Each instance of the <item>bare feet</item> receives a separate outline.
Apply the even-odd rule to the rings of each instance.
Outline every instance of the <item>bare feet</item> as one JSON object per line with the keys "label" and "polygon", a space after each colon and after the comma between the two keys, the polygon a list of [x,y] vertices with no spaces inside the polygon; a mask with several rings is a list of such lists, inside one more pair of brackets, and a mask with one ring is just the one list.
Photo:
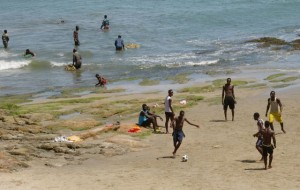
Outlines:
{"label": "bare feet", "polygon": [[175,152],[171,153],[173,154],[173,158],[177,157],[176,156],[176,153]]}
{"label": "bare feet", "polygon": [[270,169],[273,167],[270,165],[267,167]]}
{"label": "bare feet", "polygon": [[283,133],[287,133],[286,132],[282,127],[281,131],[282,129]]}

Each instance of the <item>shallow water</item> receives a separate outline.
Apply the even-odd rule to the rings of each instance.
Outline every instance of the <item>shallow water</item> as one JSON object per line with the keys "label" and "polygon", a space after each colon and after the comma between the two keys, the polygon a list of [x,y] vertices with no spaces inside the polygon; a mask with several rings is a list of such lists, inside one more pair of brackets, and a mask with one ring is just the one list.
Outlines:
{"label": "shallow water", "polygon": [[[249,66],[266,68],[272,70],[280,70],[291,71],[300,67],[298,51],[273,51],[267,48],[258,48],[256,44],[244,42],[250,39],[267,36],[276,37],[290,41],[298,38],[300,33],[299,16],[300,2],[295,0],[274,0],[258,1],[236,0],[198,1],[192,0],[166,1],[146,0],[141,3],[137,0],[119,1],[98,1],[94,0],[86,1],[73,0],[57,1],[38,1],[30,0],[23,2],[13,0],[2,2],[3,9],[0,13],[1,20],[0,27],[8,30],[10,37],[9,47],[6,51],[0,45],[0,95],[37,92],[64,87],[74,87],[91,86],[96,84],[95,73],[103,74],[109,81],[120,81],[130,78],[151,78],[163,81],[172,76],[183,73],[191,74],[193,80],[205,80],[211,76],[205,76],[208,71],[215,71],[243,69],[243,66]],[[73,38],[72,34],[76,25],[80,26],[79,37],[81,44],[78,49],[83,58],[83,66],[81,71],[73,72],[64,71],[64,65],[72,63]],[[115,39],[120,34],[126,43],[136,43],[142,46],[138,49],[128,49],[123,52],[115,52],[113,44]],[[99,28],[104,14],[109,16],[111,29],[107,32],[102,32]],[[25,58],[21,55],[28,48],[38,55],[34,58]],[[221,73],[215,77],[224,77],[225,73]],[[124,83],[136,84],[136,80]],[[62,18],[65,23],[60,23]],[[112,86],[117,84],[108,83]],[[136,86],[132,88],[142,88]]]}

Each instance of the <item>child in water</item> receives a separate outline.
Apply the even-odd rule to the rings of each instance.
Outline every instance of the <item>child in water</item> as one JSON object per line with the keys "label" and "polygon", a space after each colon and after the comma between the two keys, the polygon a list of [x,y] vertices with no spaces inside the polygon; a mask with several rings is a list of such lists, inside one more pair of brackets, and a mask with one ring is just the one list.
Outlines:
{"label": "child in water", "polygon": [[95,86],[105,87],[104,86],[106,85],[107,81],[107,80],[98,74],[96,74],[95,77],[97,78],[98,82]]}

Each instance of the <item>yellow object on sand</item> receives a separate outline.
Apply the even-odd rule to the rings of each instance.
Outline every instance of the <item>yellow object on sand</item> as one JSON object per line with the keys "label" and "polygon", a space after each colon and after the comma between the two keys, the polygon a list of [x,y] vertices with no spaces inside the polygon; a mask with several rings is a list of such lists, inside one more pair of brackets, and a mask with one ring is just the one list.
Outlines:
{"label": "yellow object on sand", "polygon": [[140,45],[139,44],[135,44],[131,43],[132,44],[127,44],[124,46],[128,49],[135,49],[140,48]]}
{"label": "yellow object on sand", "polygon": [[79,142],[83,140],[78,136],[71,136],[66,139],[70,140],[68,141]]}
{"label": "yellow object on sand", "polygon": [[66,67],[65,65],[65,70],[68,71],[75,71],[77,69],[72,65],[67,65]]}

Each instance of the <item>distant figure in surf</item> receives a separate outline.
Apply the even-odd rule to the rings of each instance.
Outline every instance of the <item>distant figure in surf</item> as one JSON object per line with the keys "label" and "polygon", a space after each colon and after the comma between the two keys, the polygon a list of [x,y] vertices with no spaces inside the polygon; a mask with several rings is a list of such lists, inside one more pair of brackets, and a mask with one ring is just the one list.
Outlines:
{"label": "distant figure in surf", "polygon": [[27,48],[24,54],[24,56],[32,55],[30,56],[34,57],[36,55],[31,51],[28,49]]}
{"label": "distant figure in surf", "polygon": [[[234,111],[236,102],[235,97],[234,91],[234,87],[235,86],[231,85],[231,78],[227,78],[227,83],[223,86],[222,93],[222,103],[224,110],[225,119],[227,122],[227,111],[228,105],[231,110],[232,114],[232,121],[234,121]],[[224,97],[225,94],[225,99]]]}
{"label": "distant figure in surf", "polygon": [[122,39],[121,35],[118,35],[118,37],[115,41],[116,52],[117,51],[121,51],[125,48],[123,39]]}
{"label": "distant figure in surf", "polygon": [[104,15],[104,21],[103,19],[102,24],[100,28],[102,30],[103,29],[108,30],[109,28],[109,20],[107,19],[107,15]]}
{"label": "distant figure in surf", "polygon": [[2,40],[4,48],[7,48],[8,47],[9,37],[7,31],[8,30],[4,30],[4,32],[2,36]]}
{"label": "distant figure in surf", "polygon": [[82,57],[81,56],[77,51],[76,49],[73,49],[73,65],[77,70],[81,68],[82,60],[81,62]]}
{"label": "distant figure in surf", "polygon": [[77,26],[76,25],[75,30],[73,33],[74,42],[75,46],[79,46],[80,45],[79,38],[79,26]]}
{"label": "distant figure in surf", "polygon": [[98,83],[94,85],[96,86],[104,87],[106,85],[107,81],[106,79],[98,74],[96,74],[95,77],[97,78],[98,82]]}

